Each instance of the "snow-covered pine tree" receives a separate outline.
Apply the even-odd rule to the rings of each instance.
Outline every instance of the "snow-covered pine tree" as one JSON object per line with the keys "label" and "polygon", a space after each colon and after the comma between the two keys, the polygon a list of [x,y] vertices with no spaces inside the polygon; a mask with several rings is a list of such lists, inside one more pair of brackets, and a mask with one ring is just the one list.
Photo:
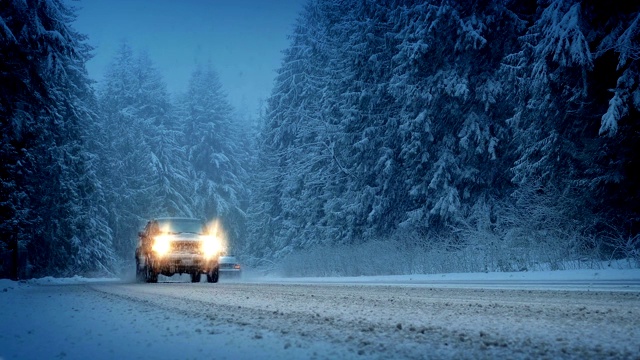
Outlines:
{"label": "snow-covered pine tree", "polygon": [[[465,230],[486,231],[495,241],[516,234],[500,226],[514,221],[507,213],[515,201],[523,209],[549,203],[547,199],[563,198],[554,212],[574,235],[583,230],[575,224],[595,223],[589,212],[625,208],[625,214],[637,218],[637,207],[614,192],[636,200],[638,189],[630,184],[634,176],[629,164],[638,165],[631,143],[637,142],[635,93],[637,89],[636,4],[608,6],[585,1],[475,1],[463,3],[452,1],[394,1],[316,0],[309,2],[297,23],[272,93],[260,137],[263,180],[253,203],[260,220],[254,223],[253,240],[269,248],[260,255],[279,254],[317,244],[356,243],[378,238],[387,239],[408,229],[427,242],[442,235],[452,239],[451,225]],[[624,137],[616,126],[625,125]],[[617,135],[604,141],[602,135]],[[592,191],[600,197],[584,196]]]}
{"label": "snow-covered pine tree", "polygon": [[[269,249],[270,255],[282,256],[294,250],[326,244],[351,242],[354,217],[349,211],[362,212],[358,203],[345,201],[345,195],[354,180],[346,163],[352,154],[352,145],[344,136],[344,108],[348,100],[345,96],[353,82],[351,58],[342,55],[352,50],[351,39],[355,15],[351,1],[310,1],[297,21],[290,46],[285,52],[265,114],[259,142],[260,148],[261,164],[269,164],[260,171],[266,176],[259,183],[263,191],[253,190],[260,197],[253,201],[254,208],[252,212],[253,240]],[[261,232],[266,227],[274,234]]]}
{"label": "snow-covered pine tree", "polygon": [[640,4],[618,2],[610,4],[596,2],[585,6],[585,12],[591,29],[590,34],[599,42],[594,53],[594,68],[590,76],[590,95],[598,104],[598,115],[601,114],[598,141],[590,141],[590,151],[595,154],[584,160],[591,162],[592,166],[587,177],[582,182],[588,193],[596,195],[598,212],[607,214],[606,222],[610,224],[612,218],[625,238],[632,238],[639,232],[640,218],[640,174],[636,169],[640,168],[640,154],[636,149],[640,139],[640,59]]}
{"label": "snow-covered pine tree", "polygon": [[397,28],[401,29],[397,36],[401,42],[393,59],[394,68],[391,87],[402,114],[403,120],[398,135],[402,140],[401,158],[403,163],[407,197],[411,199],[403,226],[422,228],[421,234],[429,230],[442,230],[438,225],[452,225],[462,220],[477,201],[496,202],[510,185],[506,173],[510,163],[508,148],[509,139],[504,119],[512,115],[513,106],[507,98],[502,82],[503,72],[501,66],[502,56],[514,46],[518,22],[501,1],[476,1],[463,4],[452,2],[414,4],[396,9],[393,16]]}
{"label": "snow-covered pine tree", "polygon": [[240,148],[241,144],[240,128],[235,118],[234,112],[223,90],[217,74],[211,66],[204,67],[198,66],[191,76],[187,91],[181,103],[184,128],[184,143],[188,160],[195,174],[195,194],[194,213],[208,220],[221,219],[231,246],[243,231],[245,218],[242,202],[246,199],[246,186],[242,181],[247,178],[242,160],[244,150]]}
{"label": "snow-covered pine tree", "polygon": [[263,110],[259,115],[257,133],[255,137],[256,150],[254,160],[250,163],[251,175],[251,180],[248,185],[250,192],[250,199],[247,211],[247,228],[248,238],[242,243],[241,251],[248,256],[248,261],[254,265],[264,266],[263,261],[272,258],[275,253],[282,249],[278,244],[279,233],[282,226],[281,207],[280,201],[281,175],[282,169],[279,165],[280,161],[277,150],[271,143],[266,140],[267,134],[264,129],[265,123],[265,115]]}
{"label": "snow-covered pine tree", "polygon": [[122,43],[106,73],[104,83],[99,95],[102,136],[101,163],[108,203],[109,223],[114,233],[114,246],[121,259],[129,259],[135,246],[137,233],[145,220],[151,217],[166,216],[189,216],[193,214],[193,190],[189,176],[190,167],[186,159],[186,155],[179,141],[181,134],[166,88],[158,71],[145,53],[135,56],[129,45]]}
{"label": "snow-covered pine tree", "polygon": [[155,200],[148,206],[159,216],[193,216],[194,201],[193,196],[194,190],[189,174],[191,167],[187,160],[184,148],[180,142],[183,134],[180,120],[175,114],[164,81],[147,54],[142,52],[136,60],[136,74],[140,89],[137,101],[140,107],[137,113],[137,117],[143,130],[143,135],[149,147],[149,160],[152,170],[153,185],[150,189],[150,198]]}
{"label": "snow-covered pine tree", "polygon": [[137,99],[139,87],[135,74],[135,58],[132,50],[128,44],[122,43],[106,72],[103,83],[99,91],[100,122],[104,138],[100,154],[100,165],[104,171],[102,175],[106,190],[110,226],[114,236],[114,249],[121,260],[131,257],[135,242],[135,237],[147,213],[147,204],[150,199],[146,190],[152,186],[151,170],[147,155],[150,153],[147,140],[136,115],[139,105]]}
{"label": "snow-covered pine tree", "polygon": [[3,213],[2,230],[14,233],[7,237],[11,247],[19,246],[28,249],[28,261],[34,276],[68,274],[97,270],[110,272],[114,258],[111,247],[111,235],[101,212],[94,209],[101,206],[100,185],[95,175],[95,165],[86,144],[90,125],[95,118],[91,110],[93,91],[85,68],[91,49],[84,42],[85,38],[71,27],[75,14],[63,1],[51,0],[4,2],[0,8],[1,55],[3,67],[2,96],[3,127],[2,156],[3,197],[0,201],[9,211]]}
{"label": "snow-covered pine tree", "polygon": [[[505,58],[505,64],[513,70],[514,93],[518,94],[517,113],[510,122],[517,146],[513,181],[525,189],[532,189],[542,196],[553,196],[572,199],[555,215],[567,219],[564,223],[573,231],[583,232],[616,231],[624,230],[637,233],[638,214],[637,197],[637,172],[631,169],[638,166],[638,157],[632,149],[637,141],[637,107],[627,95],[637,81],[637,59],[632,55],[637,47],[637,29],[634,25],[640,6],[632,3],[603,3],[583,1],[557,1],[540,2],[537,7],[520,15],[522,19],[530,20],[528,31],[523,37],[520,51]],[[623,135],[617,137],[617,126],[622,123],[626,127]]]}
{"label": "snow-covered pine tree", "polygon": [[356,2],[351,0],[352,11],[342,26],[352,28],[348,38],[340,44],[337,53],[342,57],[341,62],[345,65],[339,71],[345,79],[339,93],[335,95],[340,113],[342,137],[339,142],[343,160],[342,167],[350,171],[341,205],[344,213],[340,215],[346,220],[343,231],[347,234],[347,242],[358,243],[380,237],[386,237],[394,228],[404,209],[403,178],[398,158],[400,147],[396,134],[400,124],[399,109],[390,91],[391,65],[397,43],[394,27],[390,20],[390,11],[395,7],[392,1],[378,2],[374,1]]}
{"label": "snow-covered pine tree", "polygon": [[513,169],[514,174],[513,181],[519,185],[533,182],[575,178],[581,169],[577,168],[575,147],[566,146],[567,142],[572,142],[576,135],[584,131],[588,123],[580,120],[585,114],[584,101],[588,93],[587,74],[593,67],[593,59],[586,38],[582,10],[579,1],[554,0],[543,6],[538,17],[523,38],[523,49],[520,53],[521,59],[517,61],[527,64],[525,81],[517,85],[522,94],[517,116],[510,122],[517,128],[516,135],[519,146],[517,152],[519,157]]}

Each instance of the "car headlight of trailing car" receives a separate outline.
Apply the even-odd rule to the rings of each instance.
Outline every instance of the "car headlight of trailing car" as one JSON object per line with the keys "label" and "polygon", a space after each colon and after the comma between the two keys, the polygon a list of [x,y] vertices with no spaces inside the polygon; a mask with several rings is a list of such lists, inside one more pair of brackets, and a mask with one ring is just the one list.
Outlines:
{"label": "car headlight of trailing car", "polygon": [[201,237],[202,241],[202,251],[207,258],[215,256],[218,254],[221,248],[220,241],[217,237],[209,235],[205,235]]}
{"label": "car headlight of trailing car", "polygon": [[154,238],[154,243],[152,247],[153,251],[158,255],[162,256],[169,252],[169,251],[171,247],[171,240],[172,240],[171,236],[167,235],[159,235]]}

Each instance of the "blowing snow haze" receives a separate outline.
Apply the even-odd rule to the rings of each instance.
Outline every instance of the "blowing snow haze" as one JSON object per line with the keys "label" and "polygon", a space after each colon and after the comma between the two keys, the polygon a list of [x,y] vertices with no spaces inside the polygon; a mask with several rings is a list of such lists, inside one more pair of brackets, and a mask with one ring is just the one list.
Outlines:
{"label": "blowing snow haze", "polygon": [[92,0],[88,1],[69,1],[71,5],[79,8],[78,15],[75,25],[78,31],[88,35],[88,43],[95,47],[94,56],[87,64],[88,73],[94,80],[102,81],[105,71],[121,43],[125,40],[135,51],[145,51],[162,74],[169,91],[174,95],[186,91],[189,77],[196,66],[210,64],[217,72],[231,104],[241,113],[255,114],[262,100],[267,98],[272,87],[276,69],[280,66],[283,51],[289,44],[287,37],[291,32],[296,16],[302,7],[304,0],[281,0],[275,1],[253,0],[197,0],[181,1],[159,0]]}

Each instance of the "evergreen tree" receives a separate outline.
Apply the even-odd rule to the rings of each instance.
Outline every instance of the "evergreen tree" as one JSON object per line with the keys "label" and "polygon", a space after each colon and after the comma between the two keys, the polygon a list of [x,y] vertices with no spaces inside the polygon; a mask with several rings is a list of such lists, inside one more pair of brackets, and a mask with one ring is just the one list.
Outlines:
{"label": "evergreen tree", "polygon": [[[519,207],[546,206],[548,198],[562,197],[562,205],[553,209],[566,225],[584,231],[600,219],[610,218],[609,206],[624,210],[625,218],[635,217],[638,208],[622,197],[638,197],[630,164],[638,163],[630,145],[635,136],[637,78],[637,5],[620,4],[613,7],[582,1],[474,1],[462,4],[454,1],[382,1],[310,0],[298,20],[267,106],[259,142],[263,177],[254,202],[254,240],[265,246],[260,256],[282,254],[320,244],[354,243],[406,233],[427,242],[439,237],[454,238],[451,228],[483,230],[494,240],[510,236],[503,225],[515,226],[507,211],[515,197]],[[596,192],[600,197],[584,197],[585,192]],[[622,136],[617,125],[625,124]]]}
{"label": "evergreen tree", "polygon": [[[507,64],[512,66],[519,101],[515,118],[510,121],[518,146],[516,153],[518,157],[513,167],[513,181],[524,187],[534,185],[540,192],[559,191],[556,195],[573,199],[573,204],[562,210],[561,216],[576,220],[565,223],[585,231],[602,231],[613,226],[619,231],[624,228],[636,233],[638,208],[634,200],[638,195],[636,171],[630,170],[639,163],[631,145],[637,138],[637,106],[631,99],[634,87],[628,80],[637,77],[637,41],[632,36],[638,32],[636,22],[639,8],[638,4],[604,4],[581,1],[550,1],[541,3],[531,18],[531,25],[522,40],[521,50],[507,58]],[[617,127],[621,122],[627,131],[618,135]]]}
{"label": "evergreen tree", "polygon": [[233,109],[227,100],[217,75],[213,69],[198,67],[192,74],[187,91],[182,102],[184,120],[184,141],[188,160],[195,174],[195,208],[194,213],[208,220],[218,219],[222,220],[223,226],[229,237],[228,241],[233,244],[243,232],[245,216],[242,203],[246,197],[246,187],[242,180],[246,178],[243,161],[243,151],[240,147],[240,127],[235,121]]}
{"label": "evergreen tree", "polygon": [[591,150],[585,161],[590,161],[594,164],[582,181],[588,193],[597,195],[598,202],[593,212],[606,214],[606,218],[615,219],[616,227],[624,229],[625,236],[631,238],[639,232],[638,225],[640,221],[640,176],[637,170],[640,165],[640,157],[635,148],[640,139],[640,52],[640,5],[631,3],[602,4],[595,2],[585,4],[585,12],[591,26],[590,32],[599,41],[594,54],[594,71],[589,75],[590,95],[598,105],[598,115],[602,114],[599,131],[599,141],[589,141]]}
{"label": "evergreen tree", "polygon": [[462,5],[454,2],[425,3],[399,8],[394,11],[394,21],[401,30],[397,37],[402,40],[393,59],[394,67],[391,85],[396,102],[401,106],[402,121],[397,134],[402,145],[400,153],[408,198],[412,200],[406,211],[406,220],[402,225],[423,228],[422,232],[444,225],[451,225],[463,220],[478,201],[492,203],[499,199],[510,187],[507,170],[512,160],[508,146],[510,139],[505,120],[513,114],[513,105],[505,100],[506,90],[500,79],[505,75],[501,65],[503,56],[514,48],[519,23],[500,1],[476,1]]}
{"label": "evergreen tree", "polygon": [[123,42],[106,74],[104,86],[100,91],[101,133],[105,140],[101,142],[102,168],[106,169],[101,175],[108,187],[109,223],[114,233],[115,250],[121,259],[129,259],[133,253],[137,234],[145,220],[152,217],[167,216],[193,216],[192,189],[189,176],[189,168],[184,151],[179,142],[181,135],[179,122],[174,114],[168,93],[159,73],[145,53],[135,57],[128,44]]}
{"label": "evergreen tree", "polygon": [[95,163],[86,143],[89,135],[88,125],[96,118],[91,111],[93,91],[84,66],[90,55],[90,47],[84,43],[85,37],[74,30],[70,25],[75,15],[63,2],[54,0],[26,1],[3,2],[0,8],[2,75],[2,150],[2,198],[0,202],[4,209],[2,223],[3,241],[8,248],[25,247],[28,251],[28,259],[33,275],[69,274],[94,270],[110,271],[114,259],[111,247],[111,235],[98,209],[102,206],[100,184],[95,174]]}

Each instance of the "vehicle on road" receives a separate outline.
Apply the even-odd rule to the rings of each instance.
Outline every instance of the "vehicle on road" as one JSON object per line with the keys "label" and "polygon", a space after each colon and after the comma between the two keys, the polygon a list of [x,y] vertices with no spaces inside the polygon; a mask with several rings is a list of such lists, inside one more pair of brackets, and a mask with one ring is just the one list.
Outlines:
{"label": "vehicle on road", "polygon": [[214,283],[218,282],[219,276],[219,266],[218,259],[222,248],[220,239],[215,234],[210,232],[203,220],[190,218],[168,217],[150,220],[139,234],[139,242],[135,252],[136,268],[136,276],[139,281],[154,283],[158,281],[158,275],[171,276],[175,274],[190,274],[192,282],[200,282],[202,274],[206,274],[207,282]]}
{"label": "vehicle on road", "polygon": [[225,279],[229,278],[240,279],[242,272],[241,266],[236,257],[231,255],[224,256],[219,256],[219,268],[220,276]]}

